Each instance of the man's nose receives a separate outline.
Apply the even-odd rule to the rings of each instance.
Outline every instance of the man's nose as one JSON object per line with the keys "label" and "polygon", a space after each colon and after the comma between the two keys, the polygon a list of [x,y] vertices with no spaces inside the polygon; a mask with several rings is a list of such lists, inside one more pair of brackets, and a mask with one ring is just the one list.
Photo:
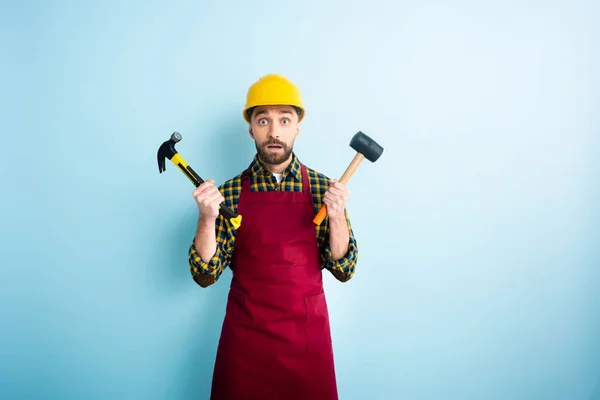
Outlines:
{"label": "man's nose", "polygon": [[268,133],[270,138],[271,137],[275,138],[279,137],[279,131],[274,123],[270,125],[269,133]]}

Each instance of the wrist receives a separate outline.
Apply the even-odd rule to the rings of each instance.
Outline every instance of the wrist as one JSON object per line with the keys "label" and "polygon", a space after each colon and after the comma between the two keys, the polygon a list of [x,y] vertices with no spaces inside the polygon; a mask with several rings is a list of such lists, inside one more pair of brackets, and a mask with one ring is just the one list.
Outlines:
{"label": "wrist", "polygon": [[329,217],[330,224],[335,225],[345,225],[346,223],[346,219],[344,213],[342,213],[333,217]]}
{"label": "wrist", "polygon": [[216,218],[206,217],[201,215],[198,219],[197,228],[197,232],[201,233],[202,232],[212,232],[215,230],[216,224]]}

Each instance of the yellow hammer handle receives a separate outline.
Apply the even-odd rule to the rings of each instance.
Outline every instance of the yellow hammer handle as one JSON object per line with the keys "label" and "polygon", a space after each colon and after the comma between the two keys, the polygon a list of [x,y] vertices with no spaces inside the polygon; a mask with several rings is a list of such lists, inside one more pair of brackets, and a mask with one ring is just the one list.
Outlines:
{"label": "yellow hammer handle", "polygon": [[[357,152],[350,164],[347,168],[342,176],[339,181],[343,184],[347,186],[347,183],[365,157],[363,154]],[[326,206],[327,205],[323,204],[316,215],[313,219],[313,224],[319,225],[323,221],[327,214]]]}

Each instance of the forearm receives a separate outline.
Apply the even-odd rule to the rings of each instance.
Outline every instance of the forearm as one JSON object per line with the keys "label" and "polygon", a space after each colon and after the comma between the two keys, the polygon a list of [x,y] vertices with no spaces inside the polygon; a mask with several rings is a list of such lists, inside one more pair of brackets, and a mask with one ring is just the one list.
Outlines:
{"label": "forearm", "polygon": [[356,268],[358,256],[358,246],[346,212],[344,211],[344,218],[329,218],[327,229],[328,231],[328,237],[322,237],[323,241],[321,253],[321,260],[322,266],[330,271],[336,279],[342,282],[348,282],[353,276]]}
{"label": "forearm", "polygon": [[347,254],[349,246],[349,227],[345,215],[341,215],[339,218],[329,219],[329,242],[332,256],[334,260],[340,260]]}
{"label": "forearm", "polygon": [[199,217],[194,244],[195,244],[197,254],[201,257],[204,262],[208,263],[215,254],[217,249],[216,230],[216,226],[215,219]]}

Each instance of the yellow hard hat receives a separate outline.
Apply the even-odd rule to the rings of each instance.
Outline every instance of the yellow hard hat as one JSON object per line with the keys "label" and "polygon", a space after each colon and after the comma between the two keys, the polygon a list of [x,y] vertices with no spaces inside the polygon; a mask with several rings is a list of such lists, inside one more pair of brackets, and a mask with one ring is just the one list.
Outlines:
{"label": "yellow hard hat", "polygon": [[288,105],[294,107],[298,113],[299,117],[299,122],[304,118],[305,112],[300,92],[296,85],[284,76],[277,74],[269,74],[262,77],[250,86],[247,93],[246,104],[243,112],[243,116],[246,121],[250,122],[250,114],[249,110],[256,106],[279,105]]}

